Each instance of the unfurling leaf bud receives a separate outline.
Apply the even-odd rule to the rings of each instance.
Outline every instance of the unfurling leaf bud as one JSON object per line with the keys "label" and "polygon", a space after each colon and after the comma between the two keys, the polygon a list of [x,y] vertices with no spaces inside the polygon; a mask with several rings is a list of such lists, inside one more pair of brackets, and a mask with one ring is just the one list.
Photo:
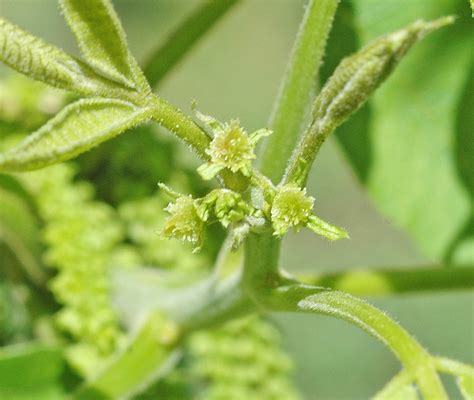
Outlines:
{"label": "unfurling leaf bud", "polygon": [[344,121],[364,103],[378,86],[383,82],[410,48],[430,32],[453,22],[454,17],[445,17],[429,22],[419,20],[399,31],[380,37],[356,53],[344,59],[339,65],[320,93],[314,104],[313,115],[315,119],[321,126],[333,129]]}
{"label": "unfurling leaf bud", "polygon": [[302,189],[294,185],[287,185],[280,187],[273,201],[271,212],[271,218],[275,236],[282,236],[291,228],[298,230],[302,227],[306,227],[323,236],[331,240],[335,240],[348,237],[348,234],[342,229],[329,224],[312,214],[312,211],[315,199],[307,195],[305,187]]}

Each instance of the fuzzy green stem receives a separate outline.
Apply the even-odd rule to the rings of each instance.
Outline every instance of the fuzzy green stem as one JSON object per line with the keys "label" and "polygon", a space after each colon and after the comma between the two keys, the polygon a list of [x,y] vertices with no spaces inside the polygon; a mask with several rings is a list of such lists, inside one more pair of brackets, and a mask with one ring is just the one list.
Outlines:
{"label": "fuzzy green stem", "polygon": [[314,160],[322,145],[334,128],[332,125],[322,125],[319,120],[315,120],[310,125],[297,147],[296,147],[290,160],[283,179],[283,184],[295,184],[302,187],[305,186],[307,180]]}
{"label": "fuzzy green stem", "polygon": [[[245,293],[242,287],[242,280],[241,273],[237,272],[216,285],[213,277],[211,276],[210,280],[199,286],[194,293],[188,292],[187,296],[180,295],[175,303],[174,310],[174,314],[168,314],[174,316],[184,335],[203,329],[211,327],[253,312],[255,311],[255,306]],[[183,302],[187,307],[182,307]]]}
{"label": "fuzzy green stem", "polygon": [[299,277],[303,282],[314,285],[327,287],[359,296],[379,296],[397,294],[410,294],[431,291],[438,291],[468,289],[474,289],[474,267],[466,268],[457,267],[447,268],[440,266],[439,267],[421,268],[417,267],[413,268],[385,270],[361,270],[324,273],[310,276],[302,274]]}
{"label": "fuzzy green stem", "polygon": [[241,0],[203,0],[199,6],[182,22],[178,25],[174,31],[169,34],[165,41],[154,50],[145,63],[143,69],[151,87],[155,87],[207,32],[234,6]]}
{"label": "fuzzy green stem", "polygon": [[373,400],[381,400],[393,398],[397,395],[402,388],[410,384],[413,380],[409,373],[405,370],[402,370],[383,387],[373,398]]}
{"label": "fuzzy green stem", "polygon": [[262,304],[273,311],[310,312],[338,318],[357,326],[387,345],[400,361],[408,372],[416,381],[424,398],[442,400],[447,399],[446,393],[437,374],[430,355],[421,347],[419,343],[394,321],[381,311],[364,301],[345,293],[328,290],[324,288],[299,284],[291,284],[286,287],[282,286],[274,290],[262,300]]}
{"label": "fuzzy green stem", "polygon": [[[193,151],[204,161],[208,161],[210,158],[206,151],[212,139],[188,116],[172,104],[154,94],[149,101],[153,110],[153,120],[173,133],[177,137],[185,143],[190,146]],[[240,173],[234,173],[229,170],[222,170],[219,177],[226,187],[232,190],[240,192],[244,191],[249,186],[249,179]]]}
{"label": "fuzzy green stem", "polygon": [[268,290],[277,287],[282,281],[278,266],[281,244],[281,240],[275,237],[270,230],[259,234],[250,234],[245,243],[245,251],[243,277],[243,286],[249,296],[258,302],[258,297]]}
{"label": "fuzzy green stem", "polygon": [[461,376],[471,377],[470,378],[474,377],[474,367],[471,366],[458,361],[452,360],[447,358],[437,357],[433,360],[438,371],[448,374],[460,377]]}
{"label": "fuzzy green stem", "polygon": [[280,180],[284,172],[287,161],[298,139],[308,106],[315,91],[318,71],[323,57],[327,40],[339,0],[311,0],[308,5],[294,45],[291,59],[288,65],[286,74],[283,81],[270,123],[274,133],[269,137],[262,158],[261,171],[275,183]]}
{"label": "fuzzy green stem", "polygon": [[209,157],[205,151],[209,144],[211,139],[195,122],[176,107],[165,100],[157,96],[153,96],[153,103],[154,111],[153,118],[156,122],[169,130],[193,149],[199,157],[206,161]]}

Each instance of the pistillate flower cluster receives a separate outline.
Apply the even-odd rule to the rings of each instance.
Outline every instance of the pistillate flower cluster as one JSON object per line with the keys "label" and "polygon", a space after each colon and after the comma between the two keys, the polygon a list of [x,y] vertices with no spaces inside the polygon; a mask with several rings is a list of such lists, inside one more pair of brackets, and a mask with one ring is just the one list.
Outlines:
{"label": "pistillate flower cluster", "polygon": [[[252,167],[252,160],[256,158],[254,150],[257,143],[261,138],[272,134],[270,130],[263,128],[249,134],[241,127],[238,119],[223,123],[212,117],[195,111],[196,115],[203,127],[213,137],[206,152],[210,157],[209,161],[199,167],[198,171],[203,179],[210,180],[224,170],[234,173],[239,173],[251,179],[251,186],[241,193],[225,188],[215,189],[204,197],[195,199],[188,195],[179,194],[163,184],[159,184],[160,188],[166,191],[173,200],[166,209],[170,214],[161,232],[166,237],[189,242],[193,245],[194,251],[199,251],[203,243],[206,224],[218,222],[225,228],[230,228],[233,248],[237,248],[249,232],[259,229],[272,228],[275,236],[281,237],[291,228],[297,231],[302,227],[306,227],[331,240],[337,240],[348,236],[346,232],[323,221],[313,214],[314,198],[306,194],[306,189],[290,184],[275,186]],[[260,197],[251,195],[252,191],[261,193]]]}

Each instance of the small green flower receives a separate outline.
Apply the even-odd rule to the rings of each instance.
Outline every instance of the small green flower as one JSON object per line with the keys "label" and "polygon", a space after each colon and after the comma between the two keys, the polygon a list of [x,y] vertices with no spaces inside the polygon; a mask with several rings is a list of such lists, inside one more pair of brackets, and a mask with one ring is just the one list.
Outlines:
{"label": "small green flower", "polygon": [[306,189],[301,189],[296,186],[286,185],[279,189],[273,201],[271,212],[271,217],[275,234],[276,235],[281,236],[285,234],[290,227],[298,230],[307,223],[311,215],[315,199],[312,197],[306,195]]}
{"label": "small green flower", "polygon": [[348,237],[347,232],[340,228],[331,225],[312,214],[315,199],[306,194],[306,190],[293,185],[286,185],[280,187],[273,201],[271,209],[271,218],[275,236],[283,236],[291,227],[297,231],[302,227],[307,227],[316,233],[325,237],[331,240],[335,240]]}
{"label": "small green flower", "polygon": [[271,131],[267,129],[261,129],[256,131],[249,135],[240,125],[239,120],[232,120],[228,123],[222,124],[213,118],[199,113],[196,114],[209,129],[214,136],[206,153],[211,157],[210,161],[198,168],[198,171],[203,178],[207,180],[211,179],[223,169],[227,168],[233,172],[240,172],[246,176],[250,176],[252,172],[252,160],[256,157],[254,151],[256,144],[262,137],[270,135]]}
{"label": "small green flower", "polygon": [[174,203],[170,203],[165,210],[170,213],[170,215],[165,222],[165,225],[162,232],[167,237],[189,242],[194,246],[193,252],[199,251],[202,244],[204,232],[204,222],[199,215],[195,200],[190,196],[181,196],[176,199]]}
{"label": "small green flower", "polygon": [[229,225],[237,223],[253,213],[253,208],[246,202],[245,202],[240,194],[227,189],[215,189],[204,198],[203,198],[201,207],[204,212],[203,219],[207,220],[210,214],[222,224],[226,229]]}

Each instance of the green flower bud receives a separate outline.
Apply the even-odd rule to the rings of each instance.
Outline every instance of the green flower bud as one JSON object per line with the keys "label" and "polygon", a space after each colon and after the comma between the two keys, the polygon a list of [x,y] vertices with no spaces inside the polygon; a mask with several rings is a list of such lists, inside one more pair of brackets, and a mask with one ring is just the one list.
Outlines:
{"label": "green flower bud", "polygon": [[283,236],[291,227],[297,231],[303,226],[309,228],[314,232],[331,240],[336,240],[348,237],[347,232],[340,228],[331,225],[312,214],[312,211],[315,199],[306,194],[306,190],[293,185],[286,185],[280,187],[273,201],[271,209],[271,218],[275,236]]}
{"label": "green flower bud", "polygon": [[223,226],[227,228],[231,224],[241,221],[252,212],[252,207],[245,202],[240,194],[227,189],[218,189],[213,191],[204,198],[204,203],[212,207],[212,211],[215,218],[221,222]]}
{"label": "green flower bud", "polygon": [[245,176],[250,176],[252,171],[252,160],[256,158],[254,151],[257,142],[263,137],[272,133],[267,129],[261,129],[256,131],[249,135],[240,125],[239,120],[232,120],[228,123],[222,124],[213,118],[199,113],[195,114],[204,122],[211,131],[214,136],[206,152],[212,159],[207,163],[198,168],[198,171],[203,178],[207,180],[211,179],[222,170],[226,168],[235,173],[239,171]]}
{"label": "green flower bud", "polygon": [[312,214],[312,209],[315,201],[313,197],[306,195],[306,189],[302,189],[291,185],[286,185],[279,189],[273,201],[271,212],[271,217],[275,234],[275,235],[280,236],[284,235],[287,231],[291,227],[297,230],[306,224],[309,218]]}
{"label": "green flower bud", "polygon": [[193,252],[199,251],[202,244],[204,232],[204,222],[200,217],[195,202],[191,196],[181,196],[176,199],[174,203],[170,203],[165,210],[171,214],[165,222],[165,225],[162,232],[167,237],[189,242],[194,246]]}

